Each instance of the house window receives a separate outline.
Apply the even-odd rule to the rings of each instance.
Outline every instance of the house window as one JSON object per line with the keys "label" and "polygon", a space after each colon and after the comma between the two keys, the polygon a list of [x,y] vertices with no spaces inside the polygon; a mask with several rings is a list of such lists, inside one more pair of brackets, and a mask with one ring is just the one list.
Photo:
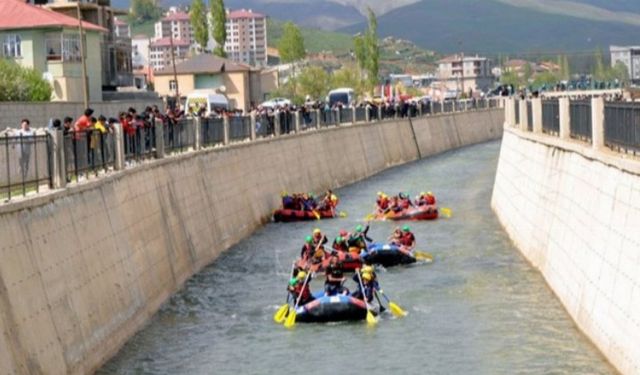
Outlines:
{"label": "house window", "polygon": [[46,50],[47,61],[81,62],[80,43],[79,35],[59,33],[46,34],[45,46]]}
{"label": "house window", "polygon": [[2,50],[5,57],[17,58],[22,57],[21,50],[21,39],[20,35],[14,34],[8,34],[2,40],[3,44],[3,48]]}
{"label": "house window", "polygon": [[176,81],[174,80],[170,80],[169,83],[169,90],[172,91],[176,91]]}

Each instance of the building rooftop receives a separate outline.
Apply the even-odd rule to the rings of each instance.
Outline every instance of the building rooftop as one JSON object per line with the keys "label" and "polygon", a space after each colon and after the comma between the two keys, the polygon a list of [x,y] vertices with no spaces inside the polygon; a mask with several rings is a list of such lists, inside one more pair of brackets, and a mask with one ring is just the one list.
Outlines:
{"label": "building rooftop", "polygon": [[190,16],[186,12],[180,11],[174,11],[176,12],[171,12],[161,20],[165,21],[190,21]]}
{"label": "building rooftop", "polygon": [[[151,42],[150,45],[152,47],[166,47],[171,46],[172,42],[171,43],[171,38],[167,37],[165,38],[158,39],[156,40]],[[182,47],[186,46],[190,46],[190,44],[188,41],[180,39],[173,39],[173,45]]]}
{"label": "building rooftop", "polygon": [[488,59],[484,57],[474,56],[469,56],[469,57],[462,55],[458,54],[454,54],[446,57],[438,61],[439,64],[458,62],[462,62],[463,61],[467,62],[478,61],[485,61]]}
{"label": "building rooftop", "polygon": [[117,26],[127,26],[128,24],[128,23],[116,17],[114,20],[114,24]]}
{"label": "building rooftop", "polygon": [[263,14],[254,12],[250,9],[249,10],[243,9],[240,10],[230,11],[227,14],[227,19],[232,19],[253,18],[264,18],[267,17]]}
{"label": "building rooftop", "polygon": [[[0,30],[32,29],[37,28],[49,28],[53,27],[74,28],[78,28],[78,20],[76,19],[48,9],[28,4],[23,1],[17,0],[0,0]],[[97,25],[82,20],[82,25],[86,30],[90,30],[102,32],[107,32],[109,31]]]}
{"label": "building rooftop", "polygon": [[[233,72],[238,72],[249,71],[252,69],[247,65],[241,64],[209,54],[201,54],[177,64],[176,65],[176,74],[183,74],[214,73]],[[168,67],[159,71],[155,72],[155,75],[169,75],[173,74],[173,67]]]}

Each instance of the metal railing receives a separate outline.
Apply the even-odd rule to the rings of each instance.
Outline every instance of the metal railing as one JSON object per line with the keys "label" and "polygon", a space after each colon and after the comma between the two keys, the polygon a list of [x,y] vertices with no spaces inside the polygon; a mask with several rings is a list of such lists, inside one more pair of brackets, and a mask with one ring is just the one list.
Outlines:
{"label": "metal railing", "polygon": [[335,110],[327,109],[322,109],[324,110],[320,110],[320,125],[321,127],[325,127],[332,126],[337,124],[337,113]]}
{"label": "metal railing", "polygon": [[526,105],[527,107],[527,130],[529,131],[533,131],[533,108],[532,103],[531,101],[527,101]]}
{"label": "metal railing", "polygon": [[300,115],[300,122],[301,120],[300,126],[301,130],[305,130],[312,129],[316,128],[318,123],[318,113],[315,111],[311,111],[304,109],[302,109]]}
{"label": "metal railing", "polygon": [[[542,103],[542,122],[543,132],[555,135],[559,135],[560,127],[559,108],[559,104],[558,100],[543,100]],[[518,113],[518,111],[515,112]]]}
{"label": "metal railing", "polygon": [[295,131],[295,122],[293,113],[289,111],[283,111],[278,114],[279,118],[280,132],[281,135],[292,133]]}
{"label": "metal railing", "polygon": [[251,138],[251,118],[248,116],[232,116],[228,118],[229,124],[229,139],[232,141],[239,141],[246,140]]}
{"label": "metal railing", "polygon": [[201,122],[201,140],[203,147],[208,147],[213,146],[220,145],[224,143],[224,122],[222,118],[204,118],[200,120]]}
{"label": "metal railing", "polygon": [[195,143],[195,132],[194,119],[180,119],[176,121],[164,121],[163,133],[165,152],[169,153],[182,152],[192,147]]}
{"label": "metal railing", "polygon": [[356,122],[365,122],[367,118],[367,108],[365,107],[357,107],[355,110],[355,116]]}
{"label": "metal railing", "polygon": [[0,162],[3,168],[0,172],[0,199],[9,200],[15,196],[25,196],[31,192],[39,192],[42,184],[52,188],[53,182],[51,153],[52,143],[51,136],[47,134],[39,135],[6,135],[0,136]]}
{"label": "metal railing", "polygon": [[123,135],[124,157],[127,162],[135,161],[139,161],[153,157],[155,152],[155,122],[148,122],[135,122],[123,127]]}
{"label": "metal railing", "polygon": [[345,124],[352,123],[353,121],[353,109],[351,108],[341,108],[340,110],[339,108],[340,116],[340,124]]}
{"label": "metal railing", "polygon": [[612,149],[629,153],[637,154],[640,150],[640,105],[637,103],[606,103],[604,121],[605,145]]}
{"label": "metal railing", "polygon": [[591,142],[592,136],[592,126],[591,101],[571,101],[569,109],[570,115],[570,137],[576,139],[588,142]]}
{"label": "metal railing", "polygon": [[267,137],[275,135],[275,116],[273,115],[263,114],[256,117],[256,137]]}
{"label": "metal railing", "polygon": [[[66,174],[66,180],[69,182],[78,180],[83,176],[88,178],[92,175],[97,176],[100,170],[107,171],[115,167],[115,139],[113,134],[109,131],[102,132],[96,129],[91,129],[79,132],[69,132],[63,136],[64,154],[64,159]],[[132,142],[132,144],[141,145],[137,142]]]}

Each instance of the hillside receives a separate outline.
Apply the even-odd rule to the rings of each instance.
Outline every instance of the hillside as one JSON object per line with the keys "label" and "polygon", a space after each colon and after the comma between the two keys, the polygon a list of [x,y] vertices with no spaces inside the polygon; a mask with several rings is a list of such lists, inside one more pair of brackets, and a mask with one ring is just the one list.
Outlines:
{"label": "hillside", "polygon": [[[301,27],[300,29],[305,42],[305,49],[311,53],[317,53],[325,51],[333,51],[336,55],[347,54],[352,49],[353,41],[352,36],[348,34],[328,31],[305,27]],[[282,35],[284,21],[269,19],[267,33],[269,46],[276,47]]]}
{"label": "hillside", "polygon": [[[394,10],[378,18],[380,36],[394,36],[410,40],[424,48],[448,53],[462,50],[487,54],[532,51],[577,51],[592,50],[614,44],[636,43],[640,27],[626,24],[592,21],[574,17],[550,14],[521,7],[512,6],[499,2],[483,0],[423,0],[418,3]],[[341,30],[348,33],[352,33],[363,28],[365,24],[358,24]]]}

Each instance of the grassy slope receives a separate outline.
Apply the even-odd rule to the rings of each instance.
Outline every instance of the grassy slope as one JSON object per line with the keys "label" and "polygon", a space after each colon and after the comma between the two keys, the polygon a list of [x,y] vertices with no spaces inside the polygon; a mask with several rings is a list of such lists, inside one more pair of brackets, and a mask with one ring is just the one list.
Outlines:
{"label": "grassy slope", "polygon": [[138,35],[140,34],[145,35],[151,38],[154,37],[155,30],[154,27],[155,22],[153,21],[149,21],[138,25],[132,25],[131,30],[132,36]]}
{"label": "grassy slope", "polygon": [[[305,47],[308,52],[315,53],[326,51],[333,51],[336,55],[348,53],[352,49],[353,41],[353,37],[348,34],[301,27],[301,32],[305,41]],[[268,44],[276,48],[282,33],[284,22],[276,20],[269,19],[268,26]]]}

